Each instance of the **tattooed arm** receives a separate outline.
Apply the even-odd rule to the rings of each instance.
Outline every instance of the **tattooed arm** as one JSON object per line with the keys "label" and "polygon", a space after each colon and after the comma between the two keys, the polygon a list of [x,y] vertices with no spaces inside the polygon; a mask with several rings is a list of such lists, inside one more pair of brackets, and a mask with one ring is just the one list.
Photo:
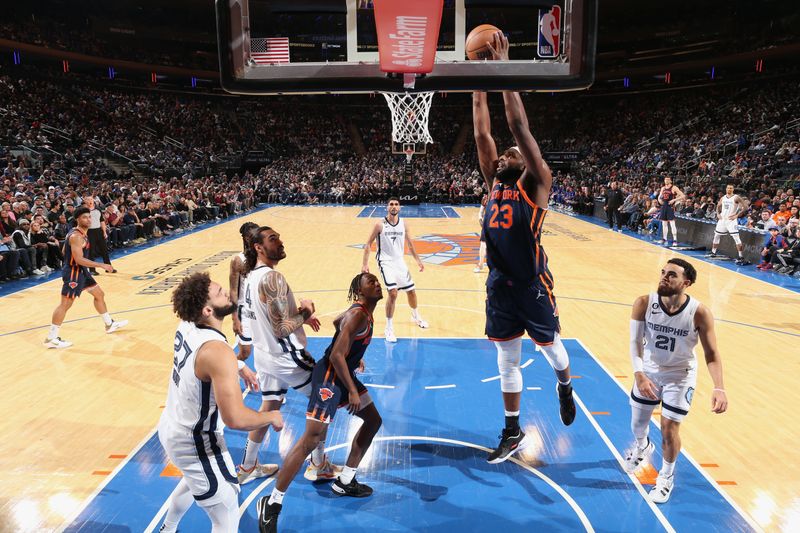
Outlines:
{"label": "tattooed arm", "polygon": [[259,286],[259,295],[261,302],[266,305],[269,319],[275,335],[280,338],[287,337],[313,315],[314,311],[313,301],[300,299],[300,309],[291,309],[288,296],[289,289],[288,284],[282,274],[273,270],[264,276]]}

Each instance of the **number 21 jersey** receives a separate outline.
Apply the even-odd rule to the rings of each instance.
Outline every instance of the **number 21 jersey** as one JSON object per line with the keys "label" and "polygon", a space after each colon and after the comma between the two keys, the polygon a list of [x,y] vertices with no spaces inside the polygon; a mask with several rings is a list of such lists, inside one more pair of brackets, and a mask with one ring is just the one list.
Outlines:
{"label": "number 21 jersey", "polygon": [[675,313],[669,314],[663,305],[657,293],[650,293],[648,301],[648,306],[645,318],[645,343],[643,357],[646,368],[656,366],[661,369],[696,368],[696,358],[694,349],[698,341],[697,331],[694,322],[695,313],[700,303],[687,295],[687,299],[683,306]]}

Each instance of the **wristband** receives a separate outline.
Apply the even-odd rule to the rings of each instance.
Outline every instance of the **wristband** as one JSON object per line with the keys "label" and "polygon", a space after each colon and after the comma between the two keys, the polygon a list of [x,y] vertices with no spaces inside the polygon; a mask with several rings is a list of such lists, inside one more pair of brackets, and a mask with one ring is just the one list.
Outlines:
{"label": "wristband", "polygon": [[242,360],[237,360],[238,370],[240,371],[245,368],[245,362]]}
{"label": "wristband", "polygon": [[726,391],[723,389],[718,388],[714,388],[713,391],[717,391],[725,393]]}

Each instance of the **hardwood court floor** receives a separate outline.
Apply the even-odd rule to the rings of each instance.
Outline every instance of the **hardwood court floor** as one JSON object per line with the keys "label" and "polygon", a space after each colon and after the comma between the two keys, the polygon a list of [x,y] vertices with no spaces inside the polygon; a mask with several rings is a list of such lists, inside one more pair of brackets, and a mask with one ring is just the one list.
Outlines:
{"label": "hardwood court floor", "polygon": [[[45,350],[41,344],[61,287],[58,280],[0,298],[0,345],[7,361],[0,382],[3,390],[0,455],[0,525],[11,530],[55,529],[64,522],[155,426],[163,406],[171,361],[170,353],[176,322],[169,305],[170,289],[185,269],[205,265],[215,280],[227,283],[228,259],[241,248],[237,229],[245,219],[272,226],[282,234],[288,256],[280,265],[294,291],[314,300],[324,324],[320,336],[332,336],[331,319],[343,308],[350,279],[359,271],[364,240],[376,218],[359,218],[361,207],[276,207],[116,259],[119,274],[98,276],[113,316],[130,320],[128,328],[107,336],[87,294],[74,304],[60,335],[76,344],[63,351]],[[800,498],[797,472],[800,456],[796,443],[800,437],[790,399],[797,396],[792,383],[800,371],[796,347],[800,333],[800,294],[695,259],[699,280],[689,292],[714,311],[731,411],[721,416],[709,412],[711,382],[701,361],[693,409],[682,430],[683,446],[759,526],[774,531],[796,529],[800,523]],[[554,275],[564,337],[577,338],[627,388],[632,380],[628,350],[628,323],[632,299],[655,288],[660,268],[673,252],[565,215],[549,213],[544,241]],[[432,326],[424,331],[412,325],[405,299],[401,294],[394,324],[397,337],[480,338],[483,331],[484,275],[472,273],[477,247],[477,208],[456,208],[459,218],[407,218],[419,251],[428,256],[424,272],[411,271],[417,285],[421,311]],[[376,337],[383,335],[384,316],[376,312]]]}

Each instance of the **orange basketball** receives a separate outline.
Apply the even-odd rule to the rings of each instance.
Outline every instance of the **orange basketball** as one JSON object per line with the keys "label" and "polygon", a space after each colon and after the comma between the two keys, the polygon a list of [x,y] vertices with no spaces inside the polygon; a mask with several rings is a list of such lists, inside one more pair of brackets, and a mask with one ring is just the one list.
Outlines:
{"label": "orange basketball", "polygon": [[489,49],[486,45],[487,42],[492,42],[494,33],[500,31],[497,27],[489,24],[483,24],[474,28],[469,34],[466,39],[465,49],[468,60],[491,59],[491,53]]}

